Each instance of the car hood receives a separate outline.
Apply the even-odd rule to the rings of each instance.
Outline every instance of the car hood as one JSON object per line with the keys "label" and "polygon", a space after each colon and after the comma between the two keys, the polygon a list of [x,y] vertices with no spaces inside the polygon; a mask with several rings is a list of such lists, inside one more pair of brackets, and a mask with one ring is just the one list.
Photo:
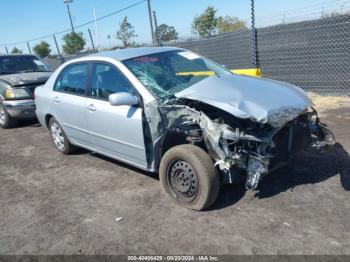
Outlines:
{"label": "car hood", "polygon": [[255,122],[268,123],[275,127],[283,126],[287,122],[293,119],[313,105],[311,101],[303,90],[293,85],[277,81],[261,78],[257,78],[233,75],[231,76],[212,76],[205,79],[176,94],[175,97],[197,100],[221,109],[239,118],[250,119]]}
{"label": "car hood", "polygon": [[12,86],[17,86],[29,84],[46,82],[49,77],[51,76],[52,72],[31,72],[27,73],[12,74],[4,75],[0,75],[0,80],[2,80],[6,82]]}

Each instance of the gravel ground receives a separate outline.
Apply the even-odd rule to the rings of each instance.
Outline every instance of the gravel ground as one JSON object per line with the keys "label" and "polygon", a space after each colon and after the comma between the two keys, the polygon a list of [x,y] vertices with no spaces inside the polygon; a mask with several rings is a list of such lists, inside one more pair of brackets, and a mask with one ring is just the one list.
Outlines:
{"label": "gravel ground", "polygon": [[47,130],[36,123],[23,123],[18,129],[0,130],[0,254],[272,254],[350,254],[350,159],[348,154],[350,150],[350,107],[322,111],[322,116],[336,135],[338,143],[332,151],[325,155],[304,154],[295,158],[285,167],[264,178],[258,189],[250,192],[245,192],[243,184],[224,186],[215,205],[210,211],[198,212],[183,209],[171,203],[161,194],[158,177],[93,153],[82,150],[71,156],[64,156],[57,152],[50,140]]}

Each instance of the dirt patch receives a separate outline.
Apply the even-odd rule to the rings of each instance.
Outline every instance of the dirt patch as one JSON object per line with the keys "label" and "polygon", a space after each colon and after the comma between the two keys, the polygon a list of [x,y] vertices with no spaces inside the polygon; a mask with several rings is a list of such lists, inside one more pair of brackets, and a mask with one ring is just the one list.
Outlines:
{"label": "dirt patch", "polygon": [[318,94],[313,92],[309,92],[308,95],[315,105],[316,110],[322,110],[335,109],[343,107],[350,107],[350,97],[336,96],[322,96]]}

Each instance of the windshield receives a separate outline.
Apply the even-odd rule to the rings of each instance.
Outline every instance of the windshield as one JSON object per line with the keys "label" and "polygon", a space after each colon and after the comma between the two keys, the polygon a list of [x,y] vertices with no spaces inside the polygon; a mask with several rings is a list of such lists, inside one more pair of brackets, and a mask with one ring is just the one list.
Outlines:
{"label": "windshield", "polygon": [[128,68],[152,94],[160,98],[170,96],[185,89],[194,84],[208,77],[215,75],[219,76],[232,74],[230,71],[192,52],[180,50],[164,52],[134,58],[123,61],[123,62]]}
{"label": "windshield", "polygon": [[50,71],[49,67],[45,63],[34,56],[28,56],[20,55],[18,56],[0,56],[0,75],[9,74],[28,72],[43,72]]}

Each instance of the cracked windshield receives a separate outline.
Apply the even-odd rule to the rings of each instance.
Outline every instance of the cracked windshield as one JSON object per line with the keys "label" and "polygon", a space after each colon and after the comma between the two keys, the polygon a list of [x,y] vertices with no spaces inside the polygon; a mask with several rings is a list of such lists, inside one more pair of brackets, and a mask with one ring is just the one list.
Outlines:
{"label": "cracked windshield", "polygon": [[176,51],[164,52],[133,58],[123,62],[148,90],[157,97],[164,98],[172,95],[183,90],[196,83],[210,76],[217,75],[231,75],[232,73],[226,69],[208,60],[203,58],[192,52],[178,50]]}

